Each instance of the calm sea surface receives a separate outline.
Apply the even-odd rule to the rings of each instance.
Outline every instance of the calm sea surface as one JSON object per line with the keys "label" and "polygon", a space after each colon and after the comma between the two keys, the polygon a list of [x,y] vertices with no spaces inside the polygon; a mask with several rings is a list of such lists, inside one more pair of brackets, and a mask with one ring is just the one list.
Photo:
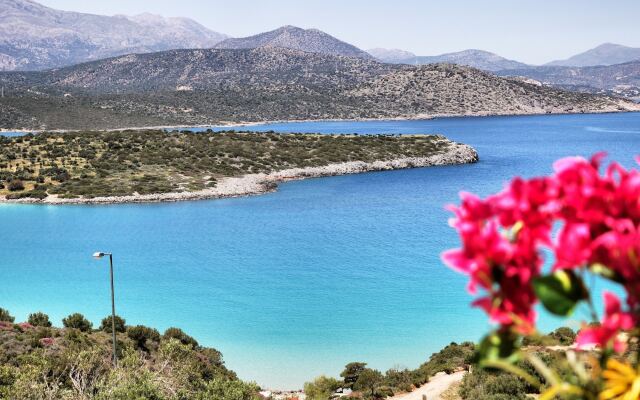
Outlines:
{"label": "calm sea surface", "polygon": [[[471,118],[458,118],[421,121],[289,123],[254,126],[249,129],[288,132],[359,133],[439,133],[476,147],[482,160],[477,164],[374,173],[308,180],[283,184],[277,193],[237,199],[140,205],[71,206],[0,205],[0,304],[23,321],[30,312],[43,310],[57,322],[72,312],[82,312],[96,324],[110,312],[107,263],[90,258],[95,250],[113,251],[116,269],[117,311],[131,324],[146,324],[162,329],[179,325],[203,344],[221,349],[228,365],[243,378],[274,388],[294,388],[320,374],[337,375],[347,361],[365,361],[382,370],[395,366],[415,367],[432,353],[452,341],[478,340],[488,327],[483,314],[470,308],[464,278],[446,269],[439,260],[440,252],[457,244],[455,233],[448,226],[444,204],[456,201],[460,189],[486,194],[499,190],[510,177],[549,174],[553,160],[568,155],[589,155],[602,149],[629,167],[640,150],[640,114]],[[545,320],[542,325],[551,329],[556,322]]]}

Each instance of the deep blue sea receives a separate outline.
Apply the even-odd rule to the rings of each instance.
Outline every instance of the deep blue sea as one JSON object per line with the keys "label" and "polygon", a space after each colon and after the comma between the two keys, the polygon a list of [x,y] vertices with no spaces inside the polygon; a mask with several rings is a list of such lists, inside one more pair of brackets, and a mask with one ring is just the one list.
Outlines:
{"label": "deep blue sea", "polygon": [[[110,312],[107,260],[95,261],[90,256],[95,250],[113,251],[116,271],[116,308],[129,324],[145,324],[163,329],[178,325],[202,343],[222,350],[228,366],[238,372],[240,377],[273,388],[294,388],[320,374],[337,375],[347,362],[364,361],[383,371],[393,366],[416,367],[432,353],[452,341],[478,340],[488,328],[484,315],[470,307],[464,278],[442,266],[439,253],[457,244],[456,234],[447,225],[446,203],[456,202],[459,190],[467,190],[485,195],[498,190],[514,175],[530,176],[550,173],[553,160],[568,155],[590,155],[603,149],[629,167],[640,150],[640,114],[627,114],[457,118],[418,121],[289,123],[254,126],[249,129],[288,132],[359,133],[439,133],[476,147],[482,161],[473,165],[437,167],[315,179],[282,184],[276,193],[247,198],[158,204],[79,206],[0,205],[0,304],[23,321],[30,312],[43,310],[57,322],[72,312],[82,312],[96,324]],[[551,329],[557,321],[544,320],[543,327]]]}

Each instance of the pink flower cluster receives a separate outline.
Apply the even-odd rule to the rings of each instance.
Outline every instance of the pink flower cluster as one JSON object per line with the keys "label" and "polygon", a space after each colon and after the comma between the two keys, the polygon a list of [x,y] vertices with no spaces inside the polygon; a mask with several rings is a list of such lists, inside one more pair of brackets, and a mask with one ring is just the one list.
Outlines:
{"label": "pink flower cluster", "polygon": [[[460,206],[450,206],[456,217],[450,222],[461,237],[462,247],[442,253],[446,264],[470,277],[469,290],[474,295],[480,287],[484,294],[473,303],[485,310],[492,320],[506,329],[513,329],[526,335],[534,329],[536,296],[531,281],[540,275],[543,263],[541,249],[547,248],[554,253],[554,269],[577,269],[598,266],[605,276],[623,285],[627,292],[627,304],[629,311],[623,312],[621,307],[613,307],[618,299],[610,293],[605,296],[608,311],[601,328],[591,328],[581,338],[583,343],[593,339],[603,346],[610,342],[609,330],[627,329],[633,315],[638,313],[640,306],[640,172],[636,169],[627,170],[617,163],[611,163],[602,175],[599,171],[604,154],[598,153],[590,160],[578,157],[564,158],[554,163],[554,172],[551,176],[529,179],[516,178],[501,193],[482,199],[467,193],[461,193],[462,202]],[[556,239],[552,241],[552,229],[558,222],[561,227]],[[615,314],[615,322],[609,317]]]}

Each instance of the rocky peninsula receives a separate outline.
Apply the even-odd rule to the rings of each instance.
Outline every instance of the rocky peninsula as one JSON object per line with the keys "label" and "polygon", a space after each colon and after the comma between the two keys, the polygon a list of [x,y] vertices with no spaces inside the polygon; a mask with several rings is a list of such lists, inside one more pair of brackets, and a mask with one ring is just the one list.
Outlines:
{"label": "rocky peninsula", "polygon": [[[109,132],[48,133],[1,139],[3,146],[0,154],[0,202],[66,204],[103,204],[195,200],[256,195],[276,190],[278,183],[293,180],[367,172],[478,162],[478,153],[470,146],[454,142],[441,135],[334,135],[255,133],[241,132],[169,133],[162,131],[124,131]],[[23,155],[12,158],[11,154]]]}

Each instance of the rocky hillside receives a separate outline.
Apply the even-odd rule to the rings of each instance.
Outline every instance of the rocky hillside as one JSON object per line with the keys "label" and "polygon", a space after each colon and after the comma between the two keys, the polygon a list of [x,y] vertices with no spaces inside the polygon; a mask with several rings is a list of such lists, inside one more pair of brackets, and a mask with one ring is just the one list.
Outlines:
{"label": "rocky hillside", "polygon": [[23,86],[25,81],[43,90],[55,88],[61,90],[105,93],[175,91],[187,91],[211,89],[222,89],[233,90],[253,87],[276,90],[275,84],[280,87],[337,88],[353,85],[396,68],[370,60],[303,52],[284,48],[266,48],[227,50],[220,49],[174,50],[159,53],[133,54],[40,73],[18,73],[6,74],[15,85]]}
{"label": "rocky hillside", "polygon": [[573,56],[564,60],[556,60],[545,65],[550,66],[567,66],[580,67],[604,65],[611,65],[624,63],[632,61],[640,60],[640,48],[634,48],[617,44],[610,43],[606,43],[594,48]]}
{"label": "rocky hillside", "polygon": [[472,68],[445,64],[430,64],[430,65],[408,68],[381,76],[348,92],[348,96],[363,99],[368,103],[378,104],[377,99],[385,99],[384,103],[385,111],[407,116],[458,115],[494,115],[556,113],[580,113],[592,111],[614,111],[625,107],[634,108],[632,104],[627,104],[605,97],[597,97],[589,95],[559,90],[515,80],[504,79]]}
{"label": "rocky hillside", "polygon": [[309,53],[284,48],[260,48],[239,50],[178,50],[142,55],[131,55],[45,72],[13,72],[0,74],[0,82],[5,88],[5,97],[0,99],[0,128],[79,129],[175,125],[204,125],[226,122],[305,119],[408,118],[442,115],[471,115],[619,111],[636,109],[640,106],[617,99],[567,92],[511,79],[500,78],[472,68],[448,64],[433,64],[425,66],[394,65],[356,58]]}
{"label": "rocky hillside", "polygon": [[640,60],[621,64],[581,67],[545,66],[503,71],[497,73],[503,76],[522,76],[536,80],[544,84],[577,91],[608,94],[640,100]]}
{"label": "rocky hillside", "polygon": [[439,63],[448,63],[471,67],[487,71],[497,71],[501,70],[527,67],[527,64],[507,59],[496,54],[486,51],[474,49],[470,49],[458,52],[449,53],[433,56],[417,56],[412,53],[397,49],[378,49],[368,50],[375,58],[381,61],[391,63],[421,65]]}
{"label": "rocky hillside", "polygon": [[39,4],[30,0],[0,0],[0,70],[38,70],[75,64],[82,62],[136,52],[149,52],[180,48],[209,48],[227,37],[208,29],[192,20],[184,18],[166,18],[149,14],[144,14],[132,17],[124,16],[104,16],[56,10]]}
{"label": "rocky hillside", "polygon": [[267,47],[277,47],[330,55],[353,57],[368,59],[372,58],[368,53],[353,46],[317,29],[304,29],[293,26],[284,26],[275,30],[258,34],[253,36],[242,38],[231,38],[223,41],[216,45],[216,48],[223,49],[251,49]]}

